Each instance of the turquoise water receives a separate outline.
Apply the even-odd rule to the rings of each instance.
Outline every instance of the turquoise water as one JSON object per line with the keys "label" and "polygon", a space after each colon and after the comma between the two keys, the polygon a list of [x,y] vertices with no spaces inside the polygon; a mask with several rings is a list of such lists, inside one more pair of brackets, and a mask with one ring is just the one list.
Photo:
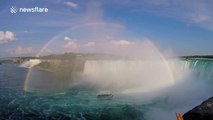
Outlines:
{"label": "turquoise water", "polygon": [[84,90],[68,89],[64,91],[50,93],[30,92],[25,92],[23,89],[24,84],[24,79],[28,69],[23,68],[10,64],[4,64],[0,66],[0,75],[1,79],[0,84],[0,119],[20,120],[25,119],[54,119],[61,120],[74,119],[85,120],[83,119],[92,120],[99,120],[109,119],[113,120],[122,119],[135,119],[135,120],[143,118],[143,114],[141,110],[139,110],[142,106],[146,107],[146,105],[134,105],[130,97],[119,95],[118,97],[117,95],[110,101],[101,101],[96,99],[97,92],[93,90]]}
{"label": "turquoise water", "polygon": [[[213,62],[209,60],[186,60],[184,64],[185,69],[189,69],[195,73],[193,74],[200,79],[195,82],[199,81],[198,82],[199,84],[195,84],[194,87],[188,87],[188,84],[174,86],[174,88],[169,88],[161,91],[165,91],[167,92],[148,93],[152,95],[131,95],[127,94],[113,93],[115,97],[111,100],[105,100],[101,101],[96,98],[98,91],[94,89],[68,88],[62,90],[51,92],[46,93],[37,91],[31,92],[27,92],[23,90],[24,86],[24,80],[27,73],[27,68],[21,68],[16,65],[10,64],[4,64],[0,65],[0,119],[19,120],[34,120],[38,119],[45,120],[49,119],[58,120],[154,120],[161,119],[168,120],[175,119],[175,112],[179,111],[183,113],[187,111],[191,108],[199,103],[206,98],[213,96],[211,92],[212,88],[212,85],[205,86],[207,84],[200,86],[200,85],[199,80],[204,79],[208,81],[212,81],[213,69]],[[186,101],[190,99],[196,99],[196,102]],[[46,83],[50,83],[52,81],[46,81]],[[176,86],[178,89],[177,91]]]}

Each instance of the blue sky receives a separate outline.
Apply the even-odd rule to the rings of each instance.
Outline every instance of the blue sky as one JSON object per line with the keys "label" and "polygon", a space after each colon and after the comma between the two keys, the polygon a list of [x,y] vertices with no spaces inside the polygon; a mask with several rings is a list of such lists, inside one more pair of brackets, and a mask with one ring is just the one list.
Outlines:
{"label": "blue sky", "polygon": [[[0,0],[0,57],[21,56],[25,56],[34,55],[42,52],[46,54],[65,52],[79,52],[110,51],[104,48],[110,48],[113,46],[125,47],[136,44],[143,44],[143,41],[151,41],[162,53],[178,55],[196,55],[213,54],[213,12],[213,1],[209,0],[133,0],[115,0],[62,0]],[[10,9],[13,5],[18,8],[32,8],[36,7],[43,8],[49,8],[47,13],[19,13],[14,14],[10,13]],[[52,40],[51,44],[45,44]]]}

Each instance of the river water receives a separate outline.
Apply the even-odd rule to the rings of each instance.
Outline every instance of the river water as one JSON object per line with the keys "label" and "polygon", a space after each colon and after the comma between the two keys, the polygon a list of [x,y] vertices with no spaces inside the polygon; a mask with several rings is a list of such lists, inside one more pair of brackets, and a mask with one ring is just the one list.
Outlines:
{"label": "river water", "polygon": [[[97,98],[98,90],[89,88],[81,89],[74,87],[69,87],[71,83],[64,81],[59,82],[46,73],[35,69],[34,76],[35,78],[38,73],[41,77],[37,76],[38,83],[45,83],[40,86],[32,86],[35,88],[37,87],[43,91],[47,91],[49,92],[33,91],[24,91],[26,77],[28,72],[28,68],[23,68],[10,63],[5,63],[0,66],[0,119],[19,120],[34,120],[38,119],[43,120],[51,119],[56,120],[160,120],[175,120],[175,112],[181,112],[182,114],[186,112],[202,102],[204,100],[212,96],[212,86],[211,69],[212,64],[198,61],[197,62],[192,60],[184,62],[184,67],[190,68],[193,72],[175,85],[158,91],[141,94],[129,94],[113,93],[114,96],[112,100],[98,100]],[[208,75],[204,70],[201,64],[205,65]],[[204,73],[206,73],[205,77],[203,77]],[[197,68],[196,65],[200,65]]]}

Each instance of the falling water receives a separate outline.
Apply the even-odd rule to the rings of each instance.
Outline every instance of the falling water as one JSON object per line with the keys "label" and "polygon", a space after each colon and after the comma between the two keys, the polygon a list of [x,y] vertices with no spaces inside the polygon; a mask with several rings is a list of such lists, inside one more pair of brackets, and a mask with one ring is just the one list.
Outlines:
{"label": "falling water", "polygon": [[94,81],[95,82],[100,85],[109,85],[108,88],[110,88],[110,85],[118,89],[122,89],[125,88],[124,92],[128,93],[131,92],[144,92],[156,90],[164,87],[172,85],[173,81],[173,79],[170,74],[170,68],[167,68],[167,67],[163,61],[152,61],[132,60],[88,60],[90,61],[86,61],[84,69],[84,74],[91,78],[92,77]]}
{"label": "falling water", "polygon": [[37,59],[31,59],[29,60],[24,62],[19,66],[21,67],[30,68],[34,66],[39,64],[40,62],[41,64],[41,60]]}

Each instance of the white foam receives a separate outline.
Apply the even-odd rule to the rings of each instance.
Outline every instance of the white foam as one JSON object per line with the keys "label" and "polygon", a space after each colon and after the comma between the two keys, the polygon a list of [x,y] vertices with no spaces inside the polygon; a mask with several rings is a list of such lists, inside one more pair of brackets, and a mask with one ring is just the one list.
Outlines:
{"label": "white foam", "polygon": [[41,64],[41,60],[37,59],[30,59],[30,60],[23,62],[20,66],[20,67],[31,68],[39,64],[40,62]]}

